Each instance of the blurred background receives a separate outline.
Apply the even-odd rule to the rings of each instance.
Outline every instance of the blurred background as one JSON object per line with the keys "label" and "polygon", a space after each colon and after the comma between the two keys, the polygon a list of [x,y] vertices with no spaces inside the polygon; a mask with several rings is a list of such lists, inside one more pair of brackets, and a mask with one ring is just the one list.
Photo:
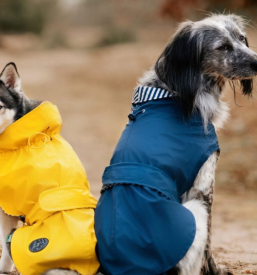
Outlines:
{"label": "blurred background", "polygon": [[[248,36],[250,47],[257,52],[257,32],[256,28],[257,12],[257,1],[251,0],[99,0],[0,0],[0,64],[2,68],[10,61],[15,62],[21,77],[24,90],[29,97],[51,101],[59,107],[64,123],[62,134],[72,145],[84,164],[91,184],[91,190],[96,197],[100,197],[101,177],[104,169],[108,164],[117,141],[127,121],[132,94],[138,78],[155,62],[173,33],[178,23],[186,19],[197,20],[204,18],[208,12],[226,13],[233,12],[243,16],[250,21]],[[229,104],[231,111],[231,118],[223,130],[218,133],[221,150],[221,154],[217,170],[213,228],[213,241],[214,251],[219,261],[228,264],[235,274],[257,274],[257,124],[256,85],[253,99],[243,98],[238,91],[235,96],[228,85],[225,94],[225,99]]]}

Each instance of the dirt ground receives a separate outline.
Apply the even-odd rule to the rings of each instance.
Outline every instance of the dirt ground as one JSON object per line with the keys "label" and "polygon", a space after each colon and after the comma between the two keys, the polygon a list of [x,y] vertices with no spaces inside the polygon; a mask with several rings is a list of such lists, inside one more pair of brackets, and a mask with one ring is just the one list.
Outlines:
{"label": "dirt ground", "polygon": [[[101,185],[101,177],[104,169],[108,164],[115,145],[127,121],[127,116],[130,111],[130,102],[137,78],[155,61],[165,44],[152,44],[146,48],[143,43],[132,43],[103,48],[84,50],[20,51],[0,50],[0,59],[2,68],[8,62],[13,61],[17,64],[22,80],[24,90],[31,97],[50,101],[58,105],[63,119],[63,135],[72,145],[80,157],[86,169],[91,185],[91,190],[95,196],[99,197]],[[221,156],[217,173],[217,183],[213,219],[213,249],[219,263],[227,264],[235,274],[257,274],[257,201],[256,188],[257,176],[256,131],[257,107],[255,103],[249,104],[242,101],[238,94],[238,100],[244,107],[235,107],[232,91],[227,91],[227,99],[230,103],[232,111],[232,118],[222,133],[218,134],[220,138]]]}

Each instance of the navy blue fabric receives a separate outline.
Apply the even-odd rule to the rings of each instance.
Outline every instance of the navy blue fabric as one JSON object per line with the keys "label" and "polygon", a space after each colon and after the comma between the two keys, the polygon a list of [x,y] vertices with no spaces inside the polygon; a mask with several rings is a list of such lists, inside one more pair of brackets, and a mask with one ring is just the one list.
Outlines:
{"label": "navy blue fabric", "polygon": [[191,212],[180,204],[182,194],[191,188],[198,172],[203,164],[213,152],[219,150],[217,137],[212,123],[208,125],[207,134],[204,130],[202,118],[197,111],[188,121],[184,119],[179,103],[172,98],[167,98],[138,104],[133,106],[133,121],[129,121],[118,143],[111,160],[111,165],[107,167],[103,175],[104,188],[112,186],[103,192],[96,207],[95,216],[95,227],[98,244],[98,254],[100,262],[107,275],[122,275],[156,275],[164,273],[177,264],[184,256],[194,240],[196,230],[194,217]]}
{"label": "navy blue fabric", "polygon": [[[110,184],[121,183],[125,184],[126,183],[148,187],[152,188],[158,192],[162,192],[162,194],[169,198],[173,200],[178,201],[178,197],[176,184],[164,173],[159,169],[152,166],[141,164],[143,163],[133,163],[126,162],[122,163],[114,164],[106,168],[103,177],[103,184],[106,185]],[[162,183],[160,189],[160,182]]]}

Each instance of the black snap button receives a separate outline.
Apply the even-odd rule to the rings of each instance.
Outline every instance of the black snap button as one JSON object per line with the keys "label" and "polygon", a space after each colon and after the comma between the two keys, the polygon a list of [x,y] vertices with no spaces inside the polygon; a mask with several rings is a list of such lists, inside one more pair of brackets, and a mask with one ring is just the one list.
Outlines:
{"label": "black snap button", "polygon": [[136,119],[135,115],[131,113],[128,115],[129,120],[131,121],[135,121]]}

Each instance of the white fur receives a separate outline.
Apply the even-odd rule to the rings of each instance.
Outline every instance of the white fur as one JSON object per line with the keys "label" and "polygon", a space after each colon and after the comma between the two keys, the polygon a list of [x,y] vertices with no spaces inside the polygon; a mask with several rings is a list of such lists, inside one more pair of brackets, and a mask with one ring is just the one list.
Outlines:
{"label": "white fur", "polygon": [[190,200],[182,205],[191,211],[194,216],[196,223],[196,233],[194,241],[192,245],[189,249],[187,253],[184,257],[178,264],[180,271],[180,275],[199,275],[202,265],[202,261],[207,240],[207,219],[208,215],[205,206],[203,202],[198,200]]}
{"label": "white fur", "polygon": [[208,194],[210,193],[210,189],[214,187],[215,177],[215,173],[217,158],[217,154],[216,152],[211,155],[201,168],[194,182],[193,188],[202,192],[204,193],[202,194]]}
{"label": "white fur", "polygon": [[196,224],[196,235],[194,241],[192,245],[185,256],[178,264],[178,266],[181,271],[180,275],[199,275],[202,267],[204,250],[206,246],[208,232],[207,228],[208,220],[207,221],[208,216],[205,203],[202,201],[195,199],[197,192],[200,191],[204,194],[210,194],[212,193],[211,189],[214,187],[215,179],[215,173],[217,157],[217,153],[215,151],[208,159],[201,168],[194,182],[193,188],[191,188],[188,192],[184,194],[182,198],[183,206],[187,208],[191,211],[195,218]]}
{"label": "white fur", "polygon": [[217,154],[215,151],[208,159],[204,164],[199,171],[195,180],[192,188],[187,192],[183,194],[182,198],[182,202],[184,203],[190,200],[193,200],[196,196],[199,191],[203,193],[205,195],[209,194],[211,192],[211,188],[213,188],[215,184],[215,174],[217,158]]}
{"label": "white fur", "polygon": [[[205,93],[200,93],[196,94],[195,107],[199,109],[204,123],[205,128],[206,130],[210,117],[214,125],[216,130],[218,130],[223,127],[224,124],[227,120],[229,116],[229,109],[226,103],[222,101],[220,97],[217,99],[214,94],[211,94],[203,92]],[[217,93],[219,93],[218,90]]]}
{"label": "white fur", "polygon": [[[11,109],[8,109],[4,107],[0,110],[0,134],[5,130],[7,126],[8,126],[12,123],[13,123],[15,115],[15,111]],[[1,107],[1,103],[0,101],[0,105]]]}
{"label": "white fur", "polygon": [[221,97],[218,102],[218,105],[214,113],[212,118],[212,122],[214,126],[217,131],[221,129],[228,120],[229,118],[229,108],[226,102],[222,101]]}
{"label": "white fur", "polygon": [[210,14],[211,16],[204,19],[195,23],[193,27],[196,30],[206,25],[215,27],[220,29],[224,32],[226,33],[227,31],[225,27],[227,22],[229,21],[229,24],[234,23],[233,26],[233,28],[237,29],[240,33],[245,34],[244,30],[246,25],[248,24],[243,18],[234,14],[225,15],[219,14]]}

